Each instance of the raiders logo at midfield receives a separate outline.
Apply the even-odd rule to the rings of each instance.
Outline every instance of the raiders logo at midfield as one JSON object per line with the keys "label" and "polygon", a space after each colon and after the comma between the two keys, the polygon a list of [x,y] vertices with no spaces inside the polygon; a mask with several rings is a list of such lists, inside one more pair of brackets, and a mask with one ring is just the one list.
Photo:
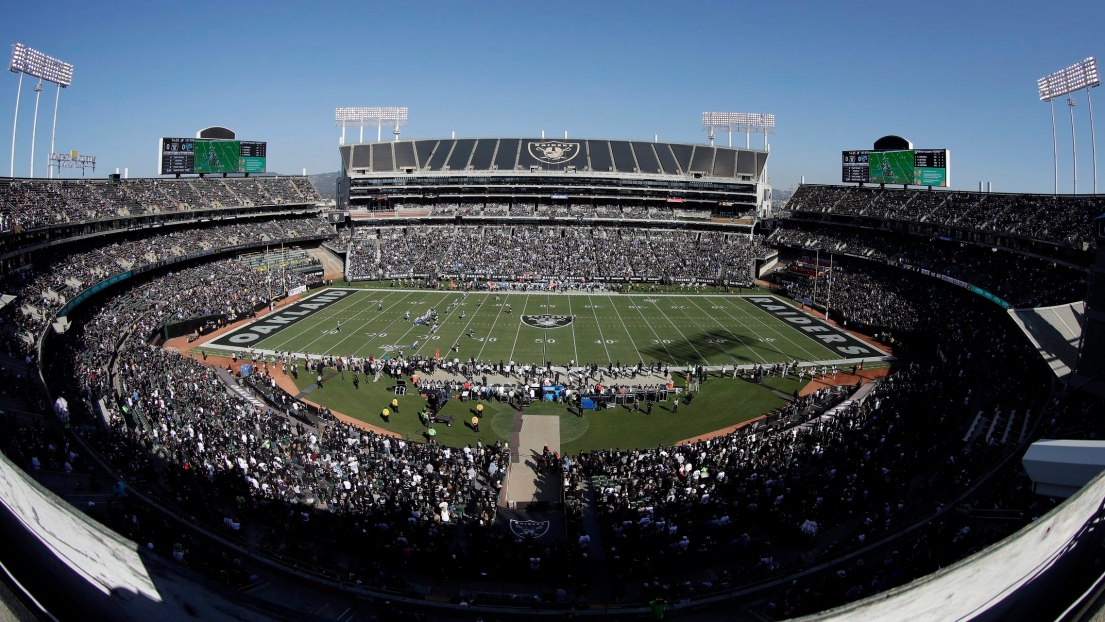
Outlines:
{"label": "raiders logo at midfield", "polygon": [[574,158],[580,152],[579,143],[575,143],[556,141],[546,141],[544,142],[531,142],[527,144],[529,153],[536,159],[541,162],[552,164],[562,164]]}
{"label": "raiders logo at midfield", "polygon": [[573,323],[574,316],[543,314],[545,315],[523,315],[521,318],[523,323],[528,326],[541,329],[552,329],[564,327]]}
{"label": "raiders logo at midfield", "polygon": [[532,536],[535,538],[540,538],[548,532],[550,525],[550,521],[515,520],[511,519],[509,523],[511,531],[516,537],[523,538],[526,536]]}

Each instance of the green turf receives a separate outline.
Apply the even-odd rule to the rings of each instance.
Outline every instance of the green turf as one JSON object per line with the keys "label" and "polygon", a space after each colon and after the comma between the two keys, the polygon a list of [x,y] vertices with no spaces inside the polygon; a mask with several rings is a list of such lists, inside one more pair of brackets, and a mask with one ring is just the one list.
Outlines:
{"label": "green turf", "polygon": [[[766,387],[734,379],[712,379],[705,382],[690,405],[681,404],[677,413],[672,414],[672,402],[654,404],[652,415],[641,412],[635,413],[623,406],[597,411],[586,411],[581,418],[577,410],[551,403],[534,404],[525,409],[525,413],[560,416],[561,451],[574,454],[582,450],[610,448],[643,448],[670,444],[749,420],[781,406],[786,402]],[[305,398],[337,411],[398,433],[408,439],[424,441],[424,430],[416,415],[426,402],[414,392],[399,398],[400,410],[385,423],[379,413],[395,397],[387,389],[393,384],[382,379],[379,383],[362,380],[359,391],[353,387],[351,374],[344,381],[336,376],[325,382],[323,389],[310,392]],[[509,440],[515,411],[505,404],[484,402],[484,414],[478,434],[469,425],[477,403],[451,399],[442,411],[442,415],[456,417],[453,427],[436,424],[437,442],[451,446],[463,446],[481,440],[485,443]],[[316,377],[301,373],[296,383],[302,390],[312,386]],[[771,384],[790,383],[797,387],[798,381],[773,378]]]}
{"label": "green turf", "polygon": [[766,375],[762,377],[762,383],[768,387],[787,395],[791,395],[805,385],[805,382],[797,380],[790,376],[782,377]]}
{"label": "green turf", "polygon": [[[351,374],[346,372],[346,380],[336,376],[323,383],[323,388],[313,390],[303,398],[366,422],[395,432],[411,440],[425,440],[423,434],[425,430],[416,414],[427,402],[414,392],[397,397],[388,389],[395,384],[384,376],[379,383],[361,376],[360,388],[355,390]],[[481,440],[486,443],[509,439],[514,409],[504,404],[484,402],[484,414],[478,434],[469,426],[477,402],[462,403],[458,400],[450,400],[440,414],[455,417],[454,425],[435,424],[438,442],[452,446],[463,446]],[[300,373],[295,382],[299,388],[305,389],[314,385],[316,377],[313,373]],[[398,414],[392,412],[387,423],[382,419],[381,410],[390,408],[391,399],[398,399],[400,407]],[[505,431],[496,435],[496,419],[501,413],[503,418],[499,425],[505,427]],[[328,375],[335,371],[330,369]]]}
{"label": "green turf", "polygon": [[[359,357],[393,355],[401,347],[405,355],[442,356],[490,361],[547,362],[563,366],[569,362],[630,363],[655,361],[678,367],[688,364],[725,365],[824,360],[839,358],[815,340],[734,295],[575,295],[473,293],[458,307],[446,313],[448,303],[461,300],[461,294],[453,292],[391,289],[356,291],[339,302],[254,344],[256,349]],[[575,316],[573,323],[563,328],[541,329],[522,324],[520,316],[544,314]],[[430,336],[428,327],[406,320],[408,310],[412,321],[431,307],[437,308],[441,324],[437,333]],[[459,351],[450,350],[459,343]]]}
{"label": "green turf", "polygon": [[[837,359],[826,347],[735,295],[654,294],[620,295],[612,294],[474,293],[451,311],[446,311],[450,302],[462,300],[459,292],[391,288],[361,289],[253,345],[260,350],[362,357],[394,355],[401,346],[404,355],[434,356],[437,351],[451,358],[532,363],[549,361],[561,367],[569,362],[629,363],[657,361],[670,365],[676,386],[682,386],[686,364],[727,365]],[[740,380],[713,378],[704,384],[693,404],[672,415],[669,404],[655,404],[651,417],[622,407],[587,413],[582,417],[554,404],[534,404],[526,412],[559,415],[562,447],[567,452],[601,448],[650,447],[704,434],[759,416],[779,407],[800,386],[796,380],[765,377],[763,387]],[[384,422],[379,413],[393,399],[387,379],[377,383],[362,378],[359,391],[354,389],[348,372],[344,381],[335,376],[305,397],[335,410],[394,431],[409,439],[424,440],[424,430],[416,415],[425,403],[416,393],[400,397],[400,412]],[[475,404],[451,400],[441,414],[456,417],[453,426],[436,425],[438,443],[454,446],[509,439],[514,423],[514,411],[508,406],[487,402],[478,433],[469,426]],[[535,328],[521,323],[521,316],[543,314],[574,316],[572,324],[561,328]],[[432,306],[438,310],[440,327],[434,336],[427,327],[406,320],[407,310],[415,319]],[[302,373],[295,383],[304,390],[314,383],[315,374]],[[450,351],[454,342],[461,344],[459,353]]]}

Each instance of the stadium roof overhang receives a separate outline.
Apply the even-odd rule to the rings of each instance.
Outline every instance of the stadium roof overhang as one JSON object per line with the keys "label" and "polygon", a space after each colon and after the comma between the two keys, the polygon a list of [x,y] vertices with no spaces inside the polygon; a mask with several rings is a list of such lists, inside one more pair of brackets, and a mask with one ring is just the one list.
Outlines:
{"label": "stadium roof overhang", "polygon": [[754,183],[761,178],[769,152],[755,149],[738,149],[698,144],[588,139],[494,138],[467,138],[463,139],[429,139],[362,143],[340,147],[344,173],[349,177],[441,174],[446,175],[545,175],[582,174],[605,178],[701,179]]}
{"label": "stadium roof overhang", "polygon": [[1066,304],[1039,308],[1011,309],[1008,312],[1018,326],[1059,379],[1066,379],[1075,368],[1078,358],[1078,349],[1085,323],[1085,306],[1083,301]]}

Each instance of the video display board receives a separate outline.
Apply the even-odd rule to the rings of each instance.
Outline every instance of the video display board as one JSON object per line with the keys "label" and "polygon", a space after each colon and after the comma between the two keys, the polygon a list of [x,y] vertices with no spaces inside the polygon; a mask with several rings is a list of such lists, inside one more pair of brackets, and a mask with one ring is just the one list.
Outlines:
{"label": "video display board", "polygon": [[162,138],[160,142],[159,174],[260,173],[266,172],[267,142],[183,138]]}
{"label": "video display board", "polygon": [[947,187],[948,183],[948,149],[915,149],[914,154],[914,164],[915,178],[914,185]]}
{"label": "video display board", "polygon": [[842,152],[842,181],[846,183],[868,183],[948,187],[948,174],[949,152],[945,149],[913,149],[897,151],[879,151],[855,150]]}

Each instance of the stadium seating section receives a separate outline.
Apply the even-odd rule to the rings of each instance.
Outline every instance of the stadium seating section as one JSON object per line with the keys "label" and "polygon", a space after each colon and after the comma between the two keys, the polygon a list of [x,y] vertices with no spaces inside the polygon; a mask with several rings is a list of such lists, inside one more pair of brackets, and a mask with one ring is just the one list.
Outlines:
{"label": "stadium seating section", "polygon": [[[961,559],[1043,514],[1054,502],[1034,498],[1017,461],[1005,462],[1040,420],[1050,434],[1098,435],[1100,402],[1048,402],[1049,371],[997,304],[902,266],[913,264],[982,286],[1018,305],[1035,306],[1075,300],[1084,293],[1085,266],[1066,265],[1005,251],[831,224],[786,223],[769,238],[734,230],[514,224],[435,224],[433,217],[571,216],[575,209],[532,205],[443,203],[395,207],[406,222],[336,230],[312,209],[270,217],[229,219],[64,243],[38,251],[0,280],[0,292],[16,297],[0,310],[5,335],[4,392],[35,391],[23,374],[40,366],[52,394],[67,396],[75,432],[130,484],[199,525],[242,542],[301,571],[351,586],[408,595],[405,576],[437,574],[444,567],[471,568],[494,581],[514,578],[538,550],[540,577],[552,582],[592,564],[582,537],[603,541],[604,566],[628,603],[661,593],[673,601],[768,584],[894,536],[892,545],[766,590],[779,618],[811,613],[893,587]],[[392,439],[337,422],[324,410],[307,416],[293,397],[272,390],[271,377],[296,360],[255,360],[268,403],[229,393],[217,370],[148,342],[166,324],[213,315],[236,317],[307,281],[301,268],[317,266],[306,249],[322,243],[349,251],[348,274],[362,279],[407,274],[598,276],[751,280],[751,266],[781,250],[792,255],[781,268],[791,295],[809,298],[833,276],[832,304],[856,325],[874,327],[909,359],[860,403],[841,390],[822,389],[794,400],[774,416],[775,425],[756,425],[680,447],[585,452],[547,462],[563,481],[567,541],[537,547],[491,529],[509,454],[501,443],[458,449]],[[313,205],[319,198],[304,178],[0,182],[4,234],[129,215],[267,205]],[[802,186],[786,207],[792,214],[831,214],[1000,231],[1076,248],[1090,241],[1089,220],[1104,210],[1096,199]],[[5,453],[24,468],[88,471],[91,458],[70,450],[65,432],[4,417]],[[650,143],[603,143],[613,166],[666,167],[665,160],[693,170],[698,152],[657,154]],[[417,141],[370,151],[368,167],[466,164]],[[99,517],[132,538],[172,550],[175,542],[158,520],[139,521],[130,500]],[[111,288],[74,315],[75,327],[57,336],[47,327],[75,295],[122,272],[149,275]],[[223,555],[216,547],[193,548],[180,562],[230,584]],[[972,501],[1003,520],[987,520],[971,507],[945,514],[941,508],[983,480]],[[651,208],[599,205],[592,212],[624,220],[656,217]],[[493,154],[472,140],[468,157],[490,164]],[[595,500],[596,523],[582,520],[587,498]],[[741,167],[709,153],[711,167]],[[155,266],[192,257],[170,271]],[[288,244],[285,250],[262,249],[276,240]]]}

